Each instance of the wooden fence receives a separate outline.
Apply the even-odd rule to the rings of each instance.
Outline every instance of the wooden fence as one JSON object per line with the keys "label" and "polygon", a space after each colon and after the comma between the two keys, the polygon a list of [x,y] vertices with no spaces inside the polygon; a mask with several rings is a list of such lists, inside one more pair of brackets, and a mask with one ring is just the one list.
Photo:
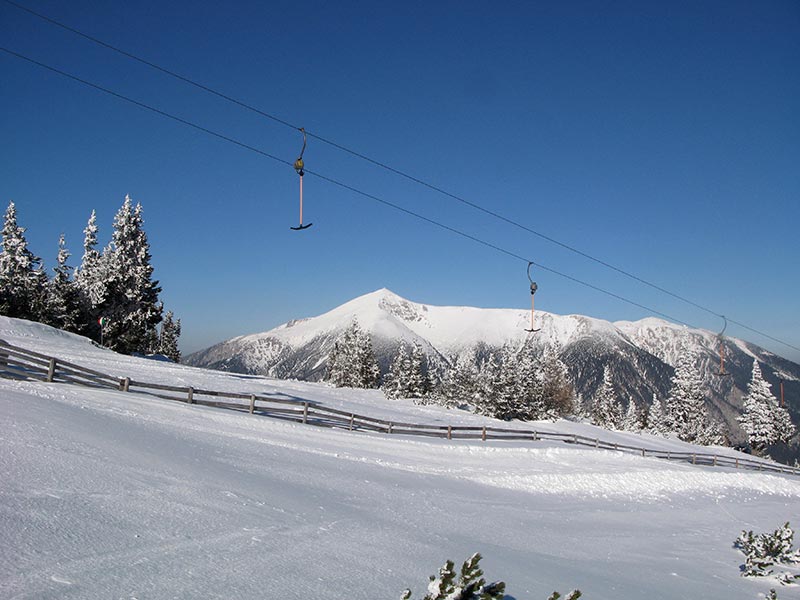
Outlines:
{"label": "wooden fence", "polygon": [[227,392],[142,382],[127,377],[117,378],[73,363],[21,348],[0,340],[0,376],[13,379],[65,383],[130,392],[144,393],[164,399],[233,410],[312,425],[358,431],[464,440],[558,441],[574,445],[622,452],[701,465],[727,467],[796,475],[800,475],[800,469],[773,462],[706,453],[667,451],[613,443],[580,435],[486,426],[428,425],[389,421],[325,407],[315,402],[256,394]]}

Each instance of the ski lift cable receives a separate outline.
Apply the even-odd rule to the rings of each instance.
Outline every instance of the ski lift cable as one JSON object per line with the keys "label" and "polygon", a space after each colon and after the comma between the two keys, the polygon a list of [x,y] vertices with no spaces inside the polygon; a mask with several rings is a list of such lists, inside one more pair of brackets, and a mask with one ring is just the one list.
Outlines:
{"label": "ski lift cable", "polygon": [[[310,131],[305,131],[305,134],[330,146],[438,193],[567,250],[678,300],[717,317],[723,317],[720,313],[615,265],[594,256],[573,246],[531,228],[523,224],[415,176]],[[290,122],[212,88],[138,56],[67,25],[11,0],[2,0],[6,3],[54,25],[181,81],[287,127],[297,130],[304,130]]]}
{"label": "ski lift cable", "polygon": [[[380,197],[318,172],[306,170],[304,172],[336,186],[377,202],[442,229],[548,272],[636,307],[674,322],[690,327],[694,326],[680,319],[642,304],[618,294],[529,259],[521,255],[465,232],[384,199]],[[275,155],[167,112],[108,89],[4,47],[0,47],[3,52],[89,87],[197,130],[290,167],[294,167],[294,162],[285,160]],[[800,348],[728,317],[728,321],[759,335],[800,352]]]}
{"label": "ski lift cable", "polygon": [[174,115],[111,90],[26,56],[4,47],[0,47],[2,51],[45,69],[97,90],[103,92],[119,99],[150,111],[188,126],[200,131],[259,154],[288,166],[293,166],[294,162],[288,161],[250,145],[214,131]]}
{"label": "ski lift cable", "polygon": [[[304,174],[311,175],[329,183],[384,205],[494,250],[604,294],[675,322],[692,327],[691,325],[677,318],[590,283],[584,281],[531,260],[497,245],[455,228],[333,178],[317,172],[304,169]],[[263,156],[285,165],[294,167],[296,163],[287,161],[255,147],[182,118],[126,96],[16,52],[4,47],[0,47],[2,51],[45,69],[134,105],[175,121]]]}

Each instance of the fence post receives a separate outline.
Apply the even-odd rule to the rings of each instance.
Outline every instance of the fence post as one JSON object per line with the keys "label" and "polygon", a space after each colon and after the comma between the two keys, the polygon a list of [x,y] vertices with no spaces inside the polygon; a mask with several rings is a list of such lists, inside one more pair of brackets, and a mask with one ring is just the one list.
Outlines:
{"label": "fence post", "polygon": [[129,377],[125,377],[122,381],[122,391],[127,392],[129,392],[130,388],[131,380]]}
{"label": "fence post", "polygon": [[713,455],[713,466],[717,467],[717,455]]}
{"label": "fence post", "polygon": [[573,437],[573,443],[577,445],[578,443],[578,436],[576,433]]}
{"label": "fence post", "polygon": [[486,441],[486,426],[483,426],[482,431],[482,441]]}
{"label": "fence post", "polygon": [[303,424],[307,424],[308,416],[308,411],[309,405],[308,401],[304,401],[303,404],[303,415],[302,422]]}
{"label": "fence post", "polygon": [[739,467],[739,461],[738,457],[736,458],[735,459],[735,468],[738,469]]}
{"label": "fence post", "polygon": [[187,400],[188,404],[192,404],[194,403],[193,398],[193,389],[194,388],[190,387],[188,389],[188,395]]}
{"label": "fence post", "polygon": [[595,438],[595,448],[599,448],[599,438]]}
{"label": "fence post", "polygon": [[450,440],[452,439],[452,426],[448,425],[447,435],[447,439]]}
{"label": "fence post", "polygon": [[538,433],[535,429],[533,432],[533,441],[538,441]]}
{"label": "fence post", "polygon": [[352,431],[354,428],[354,416],[355,416],[352,412],[350,416],[349,426],[349,430]]}
{"label": "fence post", "polygon": [[50,358],[48,367],[48,371],[46,381],[49,382],[53,382],[56,368],[56,358]]}
{"label": "fence post", "polygon": [[646,457],[646,449],[644,448],[642,448],[642,457]]}
{"label": "fence post", "polygon": [[256,396],[253,394],[251,394],[250,399],[249,414],[253,414],[254,412]]}
{"label": "fence post", "polygon": [[393,428],[393,423],[389,422],[388,427],[388,434],[392,434]]}
{"label": "fence post", "polygon": [[692,456],[692,464],[695,465],[696,463],[696,454],[693,453]]}

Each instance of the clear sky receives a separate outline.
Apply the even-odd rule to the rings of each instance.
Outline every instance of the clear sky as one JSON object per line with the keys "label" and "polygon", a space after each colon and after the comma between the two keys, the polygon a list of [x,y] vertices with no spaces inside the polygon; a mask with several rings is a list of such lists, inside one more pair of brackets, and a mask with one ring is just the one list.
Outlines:
{"label": "clear sky", "polygon": [[[114,2],[14,0],[49,17],[432,184],[800,348],[800,117],[800,4],[796,1],[460,2]],[[289,166],[131,105],[0,51],[0,203],[14,202],[32,250],[52,268],[62,231],[76,266],[82,253],[83,231],[92,208],[97,211],[102,245],[110,238],[112,219],[127,193],[141,204],[164,304],[182,320],[184,353],[236,335],[267,330],[290,319],[319,314],[356,296],[384,287],[412,300],[433,304],[524,308],[530,305],[525,261],[465,239],[308,174],[304,179],[306,232],[289,231],[298,221],[298,177]],[[48,23],[0,0],[0,31],[4,47],[292,162],[302,146],[301,133],[203,92]],[[305,156],[307,168],[561,272],[697,326],[719,331],[722,320],[523,231],[311,138]],[[649,312],[539,269],[537,307],[559,314],[578,313],[611,320],[635,320]],[[731,324],[726,331],[798,361],[799,352]]]}

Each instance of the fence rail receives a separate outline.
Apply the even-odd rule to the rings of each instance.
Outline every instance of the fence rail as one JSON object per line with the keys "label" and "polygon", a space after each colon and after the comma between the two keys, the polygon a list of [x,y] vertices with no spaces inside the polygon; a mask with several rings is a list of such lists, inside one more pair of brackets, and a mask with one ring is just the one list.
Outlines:
{"label": "fence rail", "polygon": [[249,393],[238,393],[142,382],[126,377],[118,378],[69,362],[12,345],[0,339],[0,376],[12,379],[63,383],[146,394],[164,399],[249,413],[311,425],[355,431],[367,431],[385,434],[443,438],[457,440],[556,441],[579,446],[636,454],[642,456],[702,465],[800,475],[800,469],[772,462],[697,452],[676,452],[625,445],[579,435],[544,431],[481,426],[432,425],[390,421],[326,407],[314,402]]}

